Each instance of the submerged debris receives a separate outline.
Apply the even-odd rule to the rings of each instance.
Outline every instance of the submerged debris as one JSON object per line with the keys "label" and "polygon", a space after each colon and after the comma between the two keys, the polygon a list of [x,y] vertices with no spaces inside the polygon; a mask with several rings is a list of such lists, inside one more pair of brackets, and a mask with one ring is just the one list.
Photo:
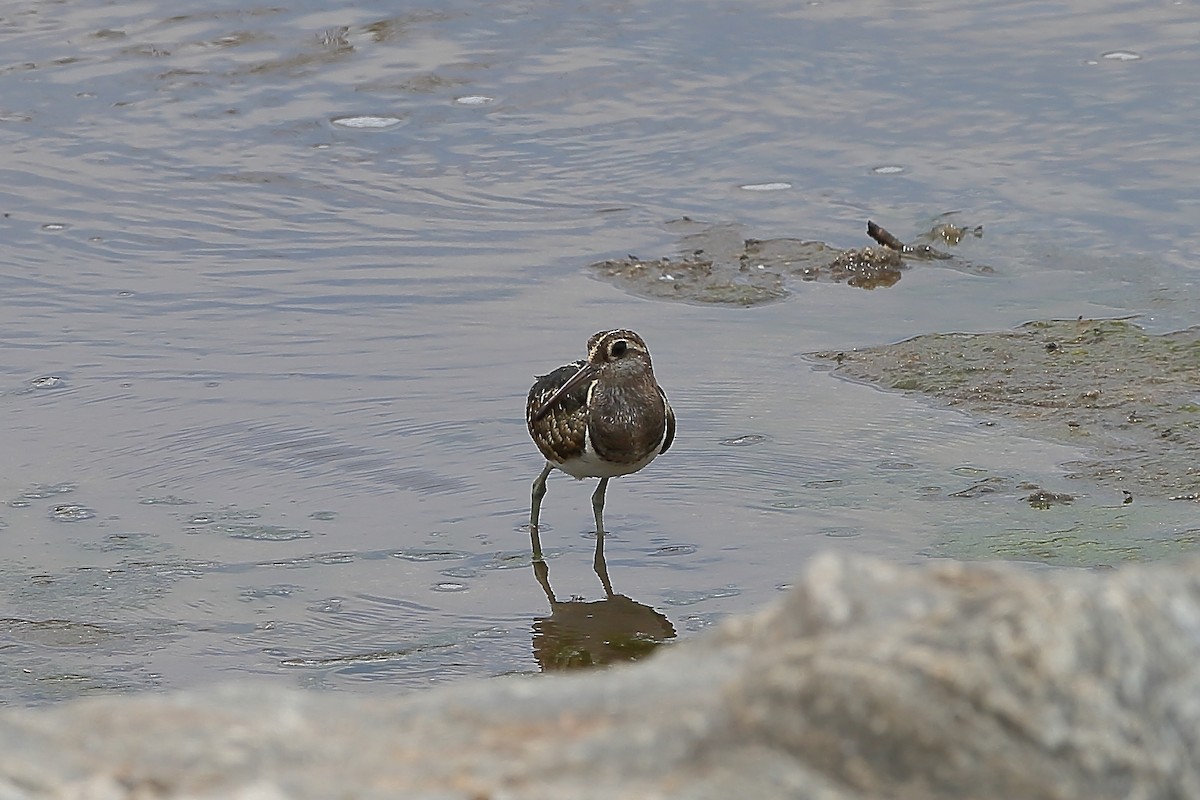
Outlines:
{"label": "submerged debris", "polygon": [[[820,242],[793,238],[759,239],[744,237],[740,226],[731,224],[708,225],[685,218],[667,224],[670,229],[680,232],[679,256],[643,259],[633,255],[597,262],[590,267],[598,276],[635,295],[693,303],[752,306],[788,297],[787,280],[830,280],[869,290],[897,283],[908,266],[905,260],[944,261],[956,258],[929,245],[934,240],[948,246],[956,246],[964,236],[982,237],[982,227],[965,228],[946,223],[937,224],[914,244],[906,244],[874,222],[868,222],[867,233],[881,245],[842,250]],[[991,274],[991,269],[958,262],[959,267],[976,274]]]}
{"label": "submerged debris", "polygon": [[1036,509],[1046,510],[1056,505],[1067,505],[1072,503],[1075,499],[1073,495],[1062,493],[1056,493],[1041,489],[1039,489],[1025,498],[1026,502],[1032,507]]}

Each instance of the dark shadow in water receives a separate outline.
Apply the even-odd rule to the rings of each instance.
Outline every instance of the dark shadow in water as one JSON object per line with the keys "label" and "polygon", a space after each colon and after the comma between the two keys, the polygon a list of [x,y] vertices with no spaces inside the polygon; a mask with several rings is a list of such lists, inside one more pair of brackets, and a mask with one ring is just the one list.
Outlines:
{"label": "dark shadow in water", "polygon": [[542,670],[549,671],[590,667],[641,659],[666,640],[675,638],[676,631],[667,617],[650,607],[613,592],[604,556],[604,534],[597,532],[594,568],[604,588],[605,599],[590,601],[577,599],[559,601],[550,585],[548,563],[542,558],[537,528],[531,530],[534,575],[549,601],[551,614],[535,619],[532,626],[533,652]]}

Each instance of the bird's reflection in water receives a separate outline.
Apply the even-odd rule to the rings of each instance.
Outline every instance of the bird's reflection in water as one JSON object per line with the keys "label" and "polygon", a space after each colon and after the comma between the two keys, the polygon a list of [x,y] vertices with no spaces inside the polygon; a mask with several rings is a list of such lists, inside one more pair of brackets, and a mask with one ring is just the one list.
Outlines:
{"label": "bird's reflection in water", "polygon": [[611,663],[636,660],[647,655],[661,643],[676,636],[675,629],[666,617],[649,606],[613,592],[604,557],[604,535],[598,532],[594,562],[594,568],[604,588],[605,599],[590,601],[574,599],[563,601],[557,599],[549,582],[548,565],[542,557],[537,531],[532,529],[533,571],[549,602],[551,611],[549,615],[535,619],[532,626],[534,655],[543,671],[550,671],[599,666]]}

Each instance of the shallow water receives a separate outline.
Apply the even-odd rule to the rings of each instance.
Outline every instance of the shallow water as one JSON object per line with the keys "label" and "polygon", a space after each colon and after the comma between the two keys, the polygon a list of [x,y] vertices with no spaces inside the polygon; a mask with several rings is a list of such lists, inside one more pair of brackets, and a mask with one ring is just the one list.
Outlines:
{"label": "shallow water", "polygon": [[[664,615],[681,637],[772,598],[818,550],[836,547],[910,562],[938,554],[944,541],[1017,533],[1034,537],[1111,517],[1112,496],[1063,477],[1082,449],[1038,442],[928,403],[836,379],[801,357],[812,350],[879,344],[930,331],[1005,329],[1030,319],[1135,313],[1153,331],[1196,325],[1200,105],[1194,92],[1199,28],[1193,3],[810,3],[586,5],[452,3],[397,12],[391,4],[258,6],[212,2],[189,14],[160,3],[33,2],[0,10],[0,192],[4,351],[0,372],[2,580],[0,642],[10,665],[0,698],[34,703],[98,691],[191,686],[235,677],[387,693],[467,677],[539,670],[534,641],[552,607],[529,566],[525,515],[539,457],[524,433],[523,401],[532,376],[579,356],[594,330],[627,325],[646,337],[681,424],[675,448],[639,475],[609,489],[607,559],[615,590]],[[755,237],[795,236],[861,247],[868,217],[907,239],[946,215],[985,231],[964,253],[996,270],[985,276],[919,263],[894,287],[869,292],[833,284],[796,284],[788,300],[753,310],[639,300],[591,277],[586,265],[615,255],[674,255],[673,218],[740,224]],[[589,486],[555,476],[543,509],[543,537],[556,599],[604,597],[591,565]],[[991,476],[1072,492],[1077,503],[1039,513],[1013,492],[963,493]]]}

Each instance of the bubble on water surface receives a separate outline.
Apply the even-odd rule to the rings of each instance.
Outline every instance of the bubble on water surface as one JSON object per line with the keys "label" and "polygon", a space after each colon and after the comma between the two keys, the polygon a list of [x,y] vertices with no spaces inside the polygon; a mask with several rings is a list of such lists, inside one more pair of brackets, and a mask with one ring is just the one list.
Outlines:
{"label": "bubble on water surface", "polygon": [[821,531],[826,537],[833,538],[854,538],[862,535],[862,529],[855,527],[830,527]]}
{"label": "bubble on water surface", "polygon": [[250,524],[225,524],[217,526],[217,529],[225,533],[231,538],[261,541],[289,541],[312,538],[313,534],[307,531],[272,525]]}
{"label": "bubble on water surface", "polygon": [[481,569],[490,570],[502,570],[528,567],[532,562],[532,554],[527,550],[520,551],[495,552],[488,561],[480,565]]}
{"label": "bubble on water surface", "polygon": [[1103,60],[1110,61],[1124,62],[1141,60],[1142,56],[1137,53],[1129,51],[1123,51],[1118,50],[1104,53],[1100,56]]}
{"label": "bubble on water surface", "polygon": [[493,103],[495,99],[491,97],[482,95],[471,95],[455,98],[454,102],[461,105],[472,106],[478,106],[487,105]]}
{"label": "bubble on water surface", "polygon": [[456,582],[440,582],[431,587],[433,591],[442,592],[459,592],[467,590],[468,586],[467,584]]}
{"label": "bubble on water surface", "polygon": [[243,589],[239,599],[243,602],[252,602],[258,600],[277,598],[288,598],[297,590],[302,588],[294,585],[273,585],[275,586],[255,587]]}
{"label": "bubble on water surface", "polygon": [[340,613],[344,607],[344,603],[343,599],[334,597],[319,601],[308,606],[308,610],[315,613],[328,614],[333,614]]}
{"label": "bubble on water surface", "polygon": [[740,190],[755,192],[771,192],[788,190],[792,188],[792,184],[785,182],[767,182],[765,183],[739,185]]}
{"label": "bubble on water surface", "polygon": [[667,605],[678,606],[685,606],[692,605],[713,599],[735,597],[741,594],[741,590],[735,587],[730,586],[708,590],[686,591],[673,591],[668,593],[664,601]]}
{"label": "bubble on water surface", "polygon": [[52,223],[46,223],[41,226],[41,230],[49,232],[59,232],[67,230],[70,226],[65,223],[54,222]]}
{"label": "bubble on water surface", "polygon": [[49,515],[52,520],[60,522],[77,522],[93,518],[97,515],[94,510],[80,505],[70,504],[66,504],[53,507]]}
{"label": "bubble on water surface", "polygon": [[332,119],[331,123],[337,126],[350,129],[365,130],[380,130],[389,128],[399,124],[402,120],[398,117],[390,116],[360,115],[337,117]]}
{"label": "bubble on water surface", "polygon": [[721,619],[720,615],[710,614],[695,614],[686,616],[681,622],[683,629],[690,632],[695,632],[709,628],[718,623]]}
{"label": "bubble on water surface", "polygon": [[138,502],[143,505],[155,505],[178,506],[190,504],[194,502],[174,495],[165,495],[165,496],[145,498]]}
{"label": "bubble on water surface", "polygon": [[740,447],[757,445],[768,441],[768,437],[760,434],[748,434],[719,440],[719,444],[726,446]]}
{"label": "bubble on water surface", "polygon": [[470,553],[463,551],[453,550],[407,549],[392,553],[392,557],[415,562],[424,562],[454,560],[468,557]]}
{"label": "bubble on water surface", "polygon": [[698,549],[695,545],[684,544],[678,545],[665,545],[647,554],[651,557],[664,557],[690,555],[696,553]]}
{"label": "bubble on water surface", "polygon": [[503,626],[494,626],[473,632],[468,637],[472,639],[503,639],[511,632]]}
{"label": "bubble on water surface", "polygon": [[72,483],[61,483],[57,484],[41,484],[30,487],[21,493],[20,498],[26,500],[31,500],[44,499],[56,495],[64,494],[72,492],[76,490],[77,486]]}
{"label": "bubble on water surface", "polygon": [[905,172],[905,168],[899,165],[880,165],[871,169],[872,173],[880,175],[890,175],[901,174]]}

